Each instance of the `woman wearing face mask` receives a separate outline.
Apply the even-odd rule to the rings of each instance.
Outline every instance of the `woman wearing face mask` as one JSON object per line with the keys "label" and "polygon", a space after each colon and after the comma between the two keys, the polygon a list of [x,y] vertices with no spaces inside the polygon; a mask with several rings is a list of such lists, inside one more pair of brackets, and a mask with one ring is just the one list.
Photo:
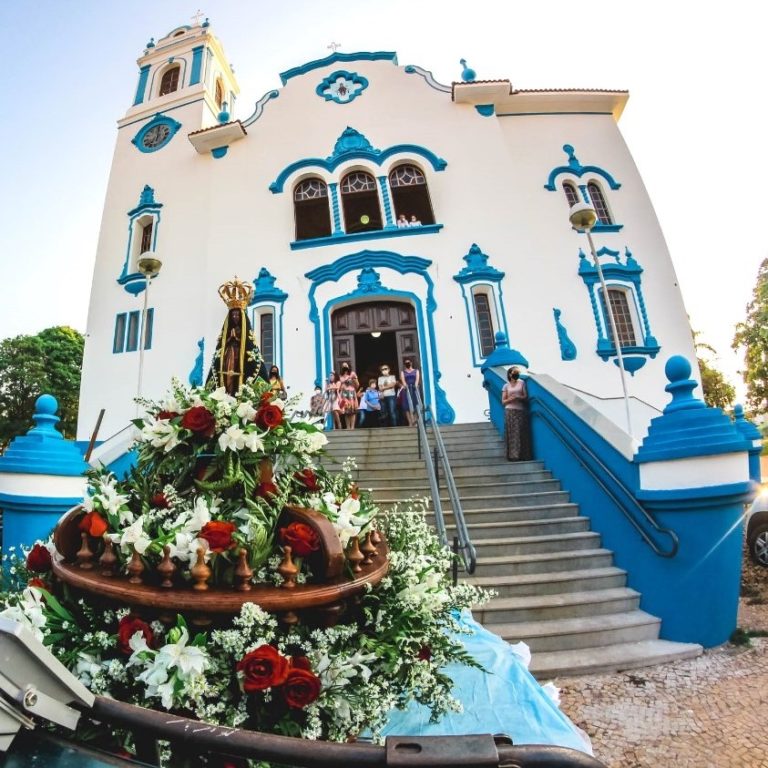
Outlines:
{"label": "woman wearing face mask", "polygon": [[528,412],[526,407],[527,393],[527,388],[516,367],[510,367],[507,373],[507,381],[502,390],[502,403],[505,415],[505,432],[507,459],[511,461],[522,461],[531,459],[530,434]]}
{"label": "woman wearing face mask", "polygon": [[[413,407],[417,408],[416,390],[420,382],[420,371],[414,367],[410,359],[404,360],[404,368],[400,374],[400,380],[404,389],[407,387]],[[414,426],[416,419],[416,414],[410,409],[408,397],[403,393],[402,408],[406,416],[409,426]]]}
{"label": "woman wearing face mask", "polygon": [[343,363],[341,367],[340,386],[340,393],[339,400],[346,428],[351,430],[355,428],[355,423],[358,407],[357,391],[359,387],[359,383],[356,373],[352,371],[348,363]]}
{"label": "woman wearing face mask", "polygon": [[278,366],[272,365],[269,371],[269,377],[268,382],[273,392],[279,397],[284,400],[287,399],[287,391],[280,375],[280,372]]}

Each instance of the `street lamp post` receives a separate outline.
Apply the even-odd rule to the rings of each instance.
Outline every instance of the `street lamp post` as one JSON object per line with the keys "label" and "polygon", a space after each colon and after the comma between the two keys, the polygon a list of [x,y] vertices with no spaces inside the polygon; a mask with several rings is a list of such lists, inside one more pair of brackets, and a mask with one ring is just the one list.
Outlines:
{"label": "street lamp post", "polygon": [[144,353],[146,341],[146,326],[149,288],[151,279],[158,275],[162,264],[161,260],[151,257],[145,257],[138,261],[138,271],[144,276],[145,280],[144,300],[139,331],[139,360],[137,390],[136,416],[139,417],[140,413],[140,405],[139,400],[142,394],[142,387],[144,360]]}
{"label": "street lamp post", "polygon": [[587,203],[576,203],[571,207],[569,218],[574,230],[584,230],[587,236],[591,253],[602,289],[603,303],[609,322],[617,355],[624,400],[628,433],[632,437],[632,430],[629,399],[624,360],[614,314],[604,277],[591,234],[592,229],[597,221],[597,215],[595,209]]}

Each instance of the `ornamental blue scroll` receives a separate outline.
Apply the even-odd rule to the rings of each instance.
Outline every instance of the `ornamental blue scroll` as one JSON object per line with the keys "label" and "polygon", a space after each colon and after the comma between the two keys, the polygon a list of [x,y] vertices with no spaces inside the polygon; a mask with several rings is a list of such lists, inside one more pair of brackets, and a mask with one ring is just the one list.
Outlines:
{"label": "ornamental blue scroll", "polygon": [[[603,247],[597,253],[608,288],[615,287],[623,289],[634,302],[634,306],[642,329],[633,327],[637,336],[638,329],[642,331],[643,344],[631,346],[621,346],[626,370],[633,374],[644,365],[648,357],[654,358],[661,348],[651,330],[643,293],[641,276],[643,269],[634,258],[628,248],[625,248],[624,260],[622,264],[620,252]],[[579,273],[587,288],[597,331],[597,353],[604,361],[617,356],[615,344],[608,338],[609,321],[605,314],[605,304],[602,300],[599,275],[595,266],[580,248],[579,253]],[[606,257],[612,261],[605,261]]]}
{"label": "ornamental blue scroll", "polygon": [[577,355],[577,350],[575,345],[570,338],[565,327],[560,319],[562,313],[559,308],[553,308],[553,313],[555,321],[556,329],[561,356],[562,361],[572,361],[576,359]]}
{"label": "ornamental blue scroll", "polygon": [[[140,129],[131,141],[138,150],[144,153],[149,153],[157,151],[165,147],[171,140],[183,124],[165,115],[158,113],[147,123]],[[145,143],[148,138],[150,139]]]}
{"label": "ornamental blue scroll", "polygon": [[134,239],[139,235],[136,224],[137,219],[144,217],[152,217],[152,234],[151,251],[156,251],[160,220],[160,214],[163,204],[156,201],[154,195],[154,189],[148,185],[145,185],[140,195],[138,206],[127,212],[129,218],[128,231],[128,237],[125,261],[120,275],[116,280],[126,291],[134,295],[140,294],[146,288],[146,277],[138,272],[129,272],[131,265],[131,255],[134,249]]}
{"label": "ornamental blue scroll", "polygon": [[193,367],[188,376],[188,383],[192,386],[201,387],[203,383],[204,368],[203,364],[204,360],[204,336],[197,341],[198,351]]}
{"label": "ornamental blue scroll", "polygon": [[349,72],[345,70],[337,70],[324,78],[316,88],[317,95],[328,101],[340,104],[346,104],[351,102],[367,88],[369,83],[367,79],[355,72]]}
{"label": "ornamental blue scroll", "polygon": [[276,279],[266,267],[262,267],[253,282],[254,286],[254,292],[248,307],[254,311],[261,307],[268,306],[274,313],[274,324],[275,334],[274,341],[277,354],[277,363],[284,376],[283,343],[284,304],[288,297],[288,293],[275,286]]}
{"label": "ornamental blue scroll", "polygon": [[[434,315],[437,305],[434,296],[434,283],[428,271],[432,261],[419,257],[405,256],[388,251],[363,250],[340,258],[333,263],[321,266],[306,273],[305,277],[312,281],[308,296],[310,304],[309,318],[314,326],[316,364],[316,381],[323,381],[323,365],[326,370],[331,370],[330,310],[340,303],[363,297],[367,299],[373,296],[402,297],[414,303],[420,343],[424,349],[422,353],[422,373],[426,404],[431,403],[430,380],[433,371],[433,386],[437,421],[441,424],[452,424],[455,420],[455,410],[450,406],[445,391],[438,385],[442,375],[439,369],[434,326]],[[382,286],[380,276],[374,267],[391,269],[403,275],[415,274],[421,277],[426,285],[426,313],[420,298],[413,293],[393,290]],[[360,269],[357,288],[351,293],[331,299],[324,307],[322,324],[316,298],[317,289],[326,282],[338,282],[343,275]],[[325,364],[322,358],[325,349]]]}
{"label": "ornamental blue scroll", "polygon": [[489,265],[488,261],[489,257],[481,250],[477,244],[473,243],[463,259],[467,264],[452,278],[460,284],[465,307],[474,368],[484,366],[485,359],[481,353],[481,348],[474,306],[473,289],[483,286],[487,290],[494,305],[495,314],[506,338],[509,334],[501,284],[505,273]]}

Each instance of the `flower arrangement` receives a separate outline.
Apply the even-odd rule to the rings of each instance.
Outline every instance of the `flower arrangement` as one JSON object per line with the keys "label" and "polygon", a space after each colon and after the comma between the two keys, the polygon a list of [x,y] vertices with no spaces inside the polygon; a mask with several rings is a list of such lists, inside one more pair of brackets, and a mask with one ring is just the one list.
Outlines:
{"label": "flower arrangement", "polygon": [[172,558],[182,578],[188,578],[194,554],[210,562],[214,584],[229,585],[239,552],[247,550],[254,584],[281,585],[280,563],[290,547],[299,566],[298,583],[314,578],[307,564],[319,545],[316,530],[300,521],[281,522],[280,512],[287,503],[305,507],[329,520],[344,550],[362,534],[377,528],[388,543],[388,573],[375,584],[369,584],[335,626],[285,622],[251,602],[244,602],[238,613],[205,627],[194,627],[186,616],[160,617],[72,590],[53,574],[59,557],[51,541],[36,543],[28,552],[12,553],[3,567],[7,583],[0,595],[0,615],[23,623],[95,693],[142,705],[192,715],[204,721],[314,739],[345,740],[366,730],[376,736],[392,709],[405,707],[413,699],[430,707],[434,719],[461,706],[451,693],[452,681],[440,670],[449,662],[475,663],[455,636],[463,631],[457,613],[484,600],[483,592],[468,585],[451,586],[449,574],[453,555],[441,545],[425,518],[426,502],[415,501],[381,514],[368,494],[359,490],[351,477],[355,465],[349,459],[338,474],[330,474],[315,463],[326,439],[317,426],[293,413],[295,403],[278,401],[263,382],[251,380],[233,398],[221,389],[187,388],[175,382],[171,394],[159,404],[146,403],[148,417],[135,423],[139,431],[137,464],[129,477],[122,481],[105,472],[92,473],[78,526],[82,537],[113,548],[122,570],[137,556],[155,567],[166,557]]}

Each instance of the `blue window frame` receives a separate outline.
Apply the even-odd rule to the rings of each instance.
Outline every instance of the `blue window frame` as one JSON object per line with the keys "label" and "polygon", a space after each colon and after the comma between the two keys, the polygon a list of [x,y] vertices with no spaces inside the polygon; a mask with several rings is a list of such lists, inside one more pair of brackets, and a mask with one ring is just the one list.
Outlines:
{"label": "blue window frame", "polygon": [[116,315],[113,343],[113,353],[132,352],[138,350],[140,334],[142,337],[145,350],[151,349],[154,323],[154,308],[147,308],[143,332],[141,326],[141,311],[133,311],[126,313],[120,313]]}
{"label": "blue window frame", "polygon": [[116,317],[113,345],[113,353],[121,353],[124,351],[125,343],[125,333],[127,317],[126,313],[119,313]]}

